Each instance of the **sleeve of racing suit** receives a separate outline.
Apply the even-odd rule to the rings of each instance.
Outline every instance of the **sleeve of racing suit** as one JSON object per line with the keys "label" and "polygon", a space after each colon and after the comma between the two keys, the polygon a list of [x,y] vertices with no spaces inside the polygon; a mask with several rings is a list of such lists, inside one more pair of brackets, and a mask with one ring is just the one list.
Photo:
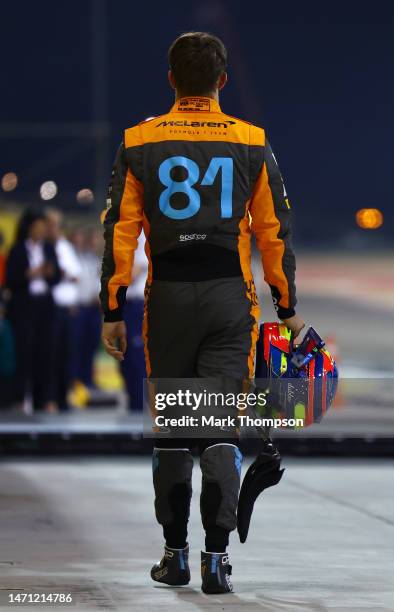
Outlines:
{"label": "sleeve of racing suit", "polygon": [[138,243],[138,237],[141,233],[143,214],[143,186],[132,173],[126,159],[124,143],[122,143],[118,150],[115,160],[108,192],[107,205],[103,222],[105,244],[102,265],[100,298],[102,310],[104,314],[104,321],[111,322],[122,320],[122,313],[127,289],[131,281],[131,275],[135,251]]}
{"label": "sleeve of racing suit", "polygon": [[291,242],[291,211],[281,174],[274,155],[267,140],[265,144],[263,164],[255,185],[249,210],[252,218],[252,230],[256,237],[257,246],[261,254],[265,281],[269,284],[275,308],[280,319],[285,319],[294,315],[296,302],[295,281],[295,259]]}

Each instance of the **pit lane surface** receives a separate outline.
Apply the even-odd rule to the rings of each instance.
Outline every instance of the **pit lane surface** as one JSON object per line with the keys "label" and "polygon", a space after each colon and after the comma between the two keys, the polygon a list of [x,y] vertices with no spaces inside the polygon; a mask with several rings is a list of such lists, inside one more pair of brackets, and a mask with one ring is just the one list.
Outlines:
{"label": "pit lane surface", "polygon": [[[162,555],[161,529],[155,524],[152,497],[150,460],[131,458],[126,460],[8,461],[1,465],[0,584],[0,610],[26,610],[30,607],[7,604],[9,593],[72,593],[74,610],[201,611],[207,610],[283,612],[373,612],[394,610],[394,557],[392,553],[394,537],[394,462],[390,460],[285,460],[286,471],[280,485],[264,493],[256,505],[248,541],[242,546],[234,533],[230,548],[235,593],[227,596],[207,596],[200,592],[199,555],[203,541],[198,504],[200,474],[196,460],[194,472],[194,488],[190,532],[192,581],[189,586],[176,589],[157,585],[150,580],[150,565]],[[36,610],[55,609],[49,604],[33,604]]]}

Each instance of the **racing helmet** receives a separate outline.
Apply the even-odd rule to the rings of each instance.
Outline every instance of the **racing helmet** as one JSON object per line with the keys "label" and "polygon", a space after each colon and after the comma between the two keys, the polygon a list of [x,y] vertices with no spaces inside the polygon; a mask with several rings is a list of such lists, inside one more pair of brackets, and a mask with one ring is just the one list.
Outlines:
{"label": "racing helmet", "polygon": [[292,333],[283,323],[275,322],[268,322],[261,325],[256,354],[256,386],[260,387],[262,382],[268,393],[268,401],[263,410],[266,416],[267,406],[271,416],[277,415],[283,418],[302,418],[305,427],[319,421],[329,409],[334,399],[338,382],[338,369],[333,358],[325,347],[325,342],[312,327],[307,330],[302,340],[297,346],[293,345]]}

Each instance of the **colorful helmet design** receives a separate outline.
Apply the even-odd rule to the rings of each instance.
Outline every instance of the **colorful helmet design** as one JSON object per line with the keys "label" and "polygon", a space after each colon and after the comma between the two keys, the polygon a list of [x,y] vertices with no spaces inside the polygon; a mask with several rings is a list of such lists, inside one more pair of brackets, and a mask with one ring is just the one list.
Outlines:
{"label": "colorful helmet design", "polygon": [[[338,381],[338,370],[335,362],[326,348],[323,340],[312,327],[308,329],[301,343],[294,347],[289,329],[282,323],[275,322],[261,324],[256,357],[256,385],[260,387],[264,386],[269,390],[267,406],[271,415],[275,414],[284,418],[298,418],[303,419],[305,427],[319,421],[330,407],[334,399]],[[263,414],[260,408],[259,414]]]}

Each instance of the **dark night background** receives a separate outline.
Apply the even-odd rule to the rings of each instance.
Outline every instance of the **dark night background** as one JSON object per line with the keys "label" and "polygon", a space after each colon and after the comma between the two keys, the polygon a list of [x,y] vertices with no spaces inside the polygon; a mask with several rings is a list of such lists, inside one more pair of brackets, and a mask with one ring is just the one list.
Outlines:
{"label": "dark night background", "polygon": [[[31,127],[17,126],[17,137],[4,130],[5,124],[108,121],[110,125],[109,141],[103,147],[104,182],[109,177],[112,159],[123,129],[147,117],[165,112],[172,105],[173,93],[168,87],[166,53],[170,42],[182,31],[205,29],[222,37],[229,50],[229,83],[222,94],[221,104],[224,111],[258,123],[266,128],[279,162],[296,215],[297,239],[303,244],[322,242],[346,246],[370,244],[389,244],[394,226],[392,154],[393,64],[393,3],[362,3],[321,4],[215,1],[159,4],[99,0],[58,3],[43,0],[32,3],[3,3],[1,47],[2,65],[2,143],[0,157],[0,173],[14,170],[21,181],[13,197],[21,202],[37,199],[38,187],[44,180],[54,179],[60,188],[55,203],[71,204],[77,190],[85,186],[95,188],[96,139],[78,136],[74,138],[36,138]],[[366,232],[356,227],[354,213],[362,207],[380,207],[385,217],[384,227],[376,232]],[[94,65],[98,76],[94,84]]]}

